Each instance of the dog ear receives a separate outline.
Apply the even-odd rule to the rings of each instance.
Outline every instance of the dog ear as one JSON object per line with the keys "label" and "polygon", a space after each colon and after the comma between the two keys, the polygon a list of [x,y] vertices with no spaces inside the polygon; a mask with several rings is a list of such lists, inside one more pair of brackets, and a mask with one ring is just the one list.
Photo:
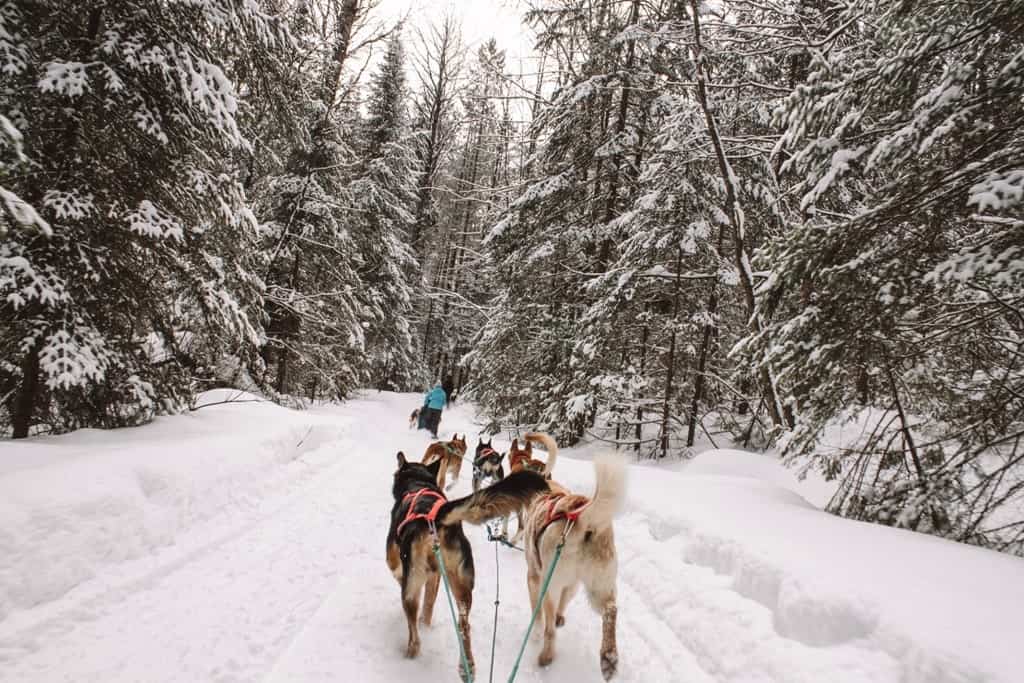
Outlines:
{"label": "dog ear", "polygon": [[437,478],[443,458],[440,458],[429,465],[427,467],[428,470],[435,479]]}
{"label": "dog ear", "polygon": [[527,441],[525,450],[529,453],[532,453],[532,442],[528,441]]}
{"label": "dog ear", "polygon": [[397,452],[397,459],[398,467],[400,468],[406,465],[407,463],[406,457],[402,451]]}
{"label": "dog ear", "polygon": [[510,448],[513,450],[519,450],[518,445],[518,439],[514,438]]}

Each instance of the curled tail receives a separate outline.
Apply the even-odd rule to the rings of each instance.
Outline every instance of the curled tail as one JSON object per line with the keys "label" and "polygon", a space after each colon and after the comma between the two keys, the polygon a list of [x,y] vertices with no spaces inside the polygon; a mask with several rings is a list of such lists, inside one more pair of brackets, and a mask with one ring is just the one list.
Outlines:
{"label": "curled tail", "polygon": [[556,461],[558,448],[554,438],[547,434],[543,433],[529,432],[524,435],[524,440],[542,445],[548,453],[543,472],[544,476],[550,476]]}
{"label": "curled tail", "polygon": [[596,484],[591,504],[584,510],[580,517],[580,525],[584,528],[602,528],[610,525],[614,517],[621,509],[625,500],[626,486],[626,466],[623,458],[613,455],[604,455],[594,459],[594,464]]}
{"label": "curled tail", "polygon": [[537,495],[549,491],[547,483],[539,474],[527,471],[515,473],[492,485],[466,497],[449,502],[442,506],[437,516],[437,523],[443,525],[450,525],[462,522],[480,524],[489,519],[504,516],[521,509]]}

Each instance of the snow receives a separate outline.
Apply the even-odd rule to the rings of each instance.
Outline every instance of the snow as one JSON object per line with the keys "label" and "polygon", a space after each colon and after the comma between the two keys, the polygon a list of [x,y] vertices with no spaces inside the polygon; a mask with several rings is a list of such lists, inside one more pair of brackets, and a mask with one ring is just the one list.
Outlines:
{"label": "snow", "polygon": [[[419,456],[428,443],[425,433],[408,429],[407,420],[420,395],[369,392],[345,404],[294,412],[233,391],[203,395],[204,408],[187,415],[161,418],[149,426],[106,432],[91,430],[0,445],[0,681],[337,681],[456,680],[455,634],[442,595],[418,661],[401,657],[406,631],[396,585],[383,558],[395,451]],[[631,467],[628,505],[615,524],[619,561],[619,681],[950,682],[1019,681],[1018,642],[1024,630],[1024,560],[913,533],[838,519],[816,508],[822,498],[770,456],[716,449],[673,467],[639,464]],[[537,641],[529,645],[517,681],[598,680],[599,619],[580,597],[572,603],[558,638],[558,656],[548,671],[537,669]],[[495,676],[505,680],[529,617],[522,554],[499,546],[501,593]],[[466,527],[474,549],[477,578],[471,620],[479,681],[487,678],[495,583],[495,550],[479,527]],[[561,451],[554,477],[577,491],[590,492],[596,445]],[[442,417],[442,437],[468,431],[472,448],[478,428],[468,406],[454,406]],[[493,444],[506,450],[509,435],[498,435]],[[469,491],[467,470],[455,492]],[[247,402],[217,404],[230,396]]]}

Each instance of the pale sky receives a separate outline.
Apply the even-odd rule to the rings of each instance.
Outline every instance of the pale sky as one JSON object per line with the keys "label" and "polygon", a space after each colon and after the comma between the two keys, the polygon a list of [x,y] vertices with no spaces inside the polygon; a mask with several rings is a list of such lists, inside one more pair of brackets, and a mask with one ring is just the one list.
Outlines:
{"label": "pale sky", "polygon": [[[519,58],[528,58],[532,51],[533,39],[520,19],[525,9],[519,0],[380,0],[379,6],[371,13],[382,20],[393,21],[408,13],[410,26],[422,26],[439,22],[446,12],[453,14],[460,20],[463,39],[472,55],[480,44],[492,37],[496,39],[499,47],[507,52],[506,66],[509,72],[519,73]],[[523,71],[531,72],[531,64],[524,64]]]}

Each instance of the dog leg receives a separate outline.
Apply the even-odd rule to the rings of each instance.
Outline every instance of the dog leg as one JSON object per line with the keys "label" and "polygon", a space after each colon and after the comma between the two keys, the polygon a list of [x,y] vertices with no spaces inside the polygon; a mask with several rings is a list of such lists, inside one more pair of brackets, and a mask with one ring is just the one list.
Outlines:
{"label": "dog leg", "polygon": [[423,606],[421,620],[425,626],[430,626],[432,621],[432,614],[439,588],[440,578],[440,574],[436,574],[426,581]]}
{"label": "dog leg", "polygon": [[452,457],[452,463],[449,467],[451,474],[451,481],[445,488],[445,490],[449,490],[455,486],[459,478],[462,463],[462,459],[458,457]]}
{"label": "dog leg", "polygon": [[565,610],[575,595],[578,588],[578,584],[573,584],[563,589],[559,600],[557,614],[555,623],[556,627],[562,627],[565,623]]}
{"label": "dog leg", "polygon": [[514,544],[520,544],[525,534],[525,530],[527,515],[527,510],[525,507],[517,511],[517,531],[511,542]]}
{"label": "dog leg", "polygon": [[616,627],[617,613],[616,598],[614,589],[608,590],[601,590],[594,587],[588,587],[589,597],[592,605],[602,615],[602,639],[600,653],[600,663],[603,676],[605,680],[609,680],[617,671],[618,658],[616,640]]}
{"label": "dog leg", "polygon": [[461,572],[456,574],[452,587],[459,615],[459,629],[463,642],[463,647],[469,667],[469,677],[463,670],[461,659],[457,669],[461,679],[465,681],[472,677],[475,671],[475,664],[472,652],[471,644],[469,614],[472,606],[472,594],[473,582],[465,577]]}
{"label": "dog leg", "polygon": [[413,581],[407,580],[403,589],[403,607],[407,618],[408,636],[407,648],[405,654],[407,658],[414,658],[418,656],[420,649],[420,641],[417,624],[420,596],[423,586],[423,580]]}
{"label": "dog leg", "polygon": [[556,602],[550,593],[544,597],[543,610],[543,647],[538,658],[538,664],[541,666],[547,666],[553,661],[555,654],[555,644]]}

